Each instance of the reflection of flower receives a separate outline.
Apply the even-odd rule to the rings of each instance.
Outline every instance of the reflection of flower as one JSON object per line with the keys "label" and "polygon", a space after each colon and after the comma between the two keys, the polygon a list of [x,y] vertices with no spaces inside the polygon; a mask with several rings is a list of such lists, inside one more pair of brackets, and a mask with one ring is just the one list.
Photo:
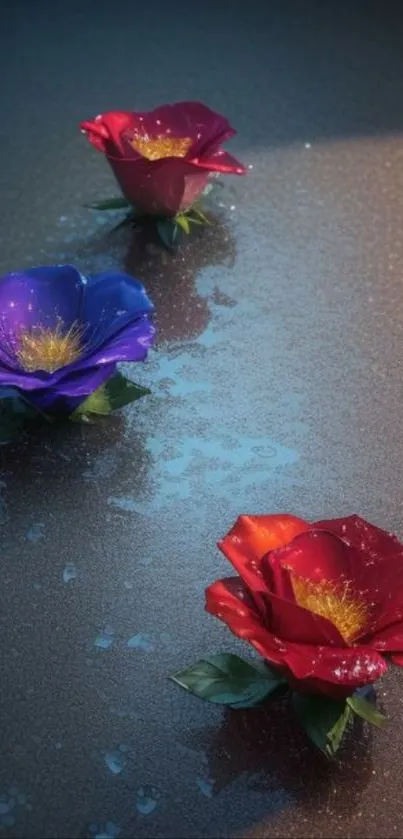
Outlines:
{"label": "reflection of flower", "polygon": [[390,652],[393,662],[403,665],[403,547],[395,537],[355,516],[310,524],[293,516],[274,515],[270,516],[241,516],[219,546],[238,572],[239,577],[228,578],[215,583],[206,590],[206,609],[224,621],[237,636],[250,642],[262,656],[277,667],[297,690],[343,698],[352,694],[357,688],[376,681],[388,668],[383,654]]}
{"label": "reflection of flower", "polygon": [[82,123],[81,127],[91,143],[106,155],[124,195],[141,215],[172,216],[189,208],[200,196],[207,184],[211,173],[245,174],[245,167],[220,147],[222,143],[236,134],[226,119],[199,102],[181,102],[160,107],[147,113],[111,112]]}
{"label": "reflection of flower", "polygon": [[72,266],[51,266],[34,268],[21,273],[12,273],[0,279],[0,386],[19,389],[28,401],[44,412],[55,413],[71,412],[115,373],[118,361],[143,361],[152,342],[155,330],[150,318],[153,308],[141,284],[124,274],[110,272],[86,279]]}

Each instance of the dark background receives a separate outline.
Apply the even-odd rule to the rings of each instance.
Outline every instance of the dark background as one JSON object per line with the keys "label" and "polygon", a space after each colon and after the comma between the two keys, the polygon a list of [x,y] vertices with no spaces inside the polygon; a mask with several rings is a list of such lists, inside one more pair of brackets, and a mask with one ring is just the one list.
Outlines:
{"label": "dark background", "polygon": [[[203,610],[203,587],[229,570],[214,546],[240,512],[290,511],[314,519],[356,512],[402,536],[402,480],[403,22],[398,3],[266,2],[160,1],[0,2],[0,245],[1,272],[34,264],[70,261],[86,272],[122,267],[143,279],[158,307],[159,343],[148,364],[130,372],[153,389],[153,395],[101,426],[43,433],[13,449],[1,449],[1,701],[0,824],[4,836],[57,839],[72,837],[143,837],[308,836],[387,837],[403,833],[401,785],[401,675],[390,670],[378,693],[391,722],[384,732],[356,729],[334,766],[314,754],[282,705],[258,712],[225,714],[186,695],[168,681],[168,675],[208,651],[248,651]],[[120,216],[91,213],[81,205],[117,193],[109,168],[79,133],[78,122],[108,109],[145,109],[177,99],[199,99],[228,116],[239,132],[230,148],[250,167],[247,178],[227,179],[214,204],[215,223],[172,256],[128,229],[113,230]]]}

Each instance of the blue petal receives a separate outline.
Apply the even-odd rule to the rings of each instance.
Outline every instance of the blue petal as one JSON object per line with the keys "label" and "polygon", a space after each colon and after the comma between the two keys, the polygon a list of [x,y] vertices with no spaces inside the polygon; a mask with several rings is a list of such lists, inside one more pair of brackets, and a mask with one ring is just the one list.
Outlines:
{"label": "blue petal", "polygon": [[84,284],[82,277],[74,267],[66,265],[57,265],[31,268],[25,271],[12,273],[0,278],[0,345],[2,336],[16,334],[22,326],[28,329],[37,326],[53,328],[61,321],[68,328],[77,320],[81,306]]}
{"label": "blue petal", "polygon": [[89,277],[85,290],[81,317],[82,323],[87,325],[87,332],[86,336],[91,352],[117,333],[125,326],[144,315],[152,312],[154,308],[146,293],[142,284],[130,276],[122,273],[106,272],[99,275]]}

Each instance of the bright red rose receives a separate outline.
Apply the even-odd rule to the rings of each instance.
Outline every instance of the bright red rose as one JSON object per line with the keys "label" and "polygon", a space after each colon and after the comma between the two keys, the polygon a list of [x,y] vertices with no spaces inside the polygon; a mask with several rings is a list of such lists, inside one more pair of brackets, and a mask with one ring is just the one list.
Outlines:
{"label": "bright red rose", "polygon": [[80,127],[94,147],[105,153],[124,195],[141,215],[172,216],[187,209],[198,199],[205,188],[212,173],[245,174],[245,167],[222,148],[221,144],[236,133],[227,120],[200,102],[180,102],[170,105],[166,105],[146,113],[112,112],[97,116],[94,120],[82,122]]}
{"label": "bright red rose", "polygon": [[403,665],[403,546],[396,537],[355,516],[310,524],[291,515],[240,516],[230,532],[218,545],[240,575],[216,582],[206,590],[206,610],[226,623],[235,635],[250,642],[262,656],[281,671],[295,690],[324,694],[339,699],[346,698],[358,688],[376,681],[387,669],[386,653],[397,664]]}

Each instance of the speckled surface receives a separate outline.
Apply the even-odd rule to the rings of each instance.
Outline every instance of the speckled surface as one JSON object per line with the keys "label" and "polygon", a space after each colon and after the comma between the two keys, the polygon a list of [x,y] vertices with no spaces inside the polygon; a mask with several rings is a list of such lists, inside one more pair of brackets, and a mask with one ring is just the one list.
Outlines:
{"label": "speckled surface", "polygon": [[[403,834],[401,750],[403,679],[395,669],[384,680],[379,695],[391,722],[383,733],[358,728],[333,767],[312,752],[283,705],[263,711],[225,714],[184,694],[167,680],[169,674],[207,651],[244,649],[224,628],[203,612],[203,587],[227,570],[214,545],[239,512],[290,511],[314,519],[356,512],[403,537],[402,509],[403,139],[403,23],[395,3],[343,3],[258,1],[154,4],[4,0],[0,3],[1,151],[0,272],[31,264],[72,261],[88,273],[115,266],[142,277],[158,307],[159,343],[146,365],[133,372],[154,394],[98,428],[76,428],[39,435],[18,448],[0,450],[1,603],[0,828],[5,837],[59,839],[94,837],[322,837],[386,837]],[[126,229],[112,230],[120,215],[97,216],[80,205],[116,193],[109,169],[75,129],[79,120],[112,108],[147,107],[180,98],[199,98],[229,116],[240,132],[230,147],[250,168],[248,178],[227,180],[214,205],[216,224],[171,256]]]}

